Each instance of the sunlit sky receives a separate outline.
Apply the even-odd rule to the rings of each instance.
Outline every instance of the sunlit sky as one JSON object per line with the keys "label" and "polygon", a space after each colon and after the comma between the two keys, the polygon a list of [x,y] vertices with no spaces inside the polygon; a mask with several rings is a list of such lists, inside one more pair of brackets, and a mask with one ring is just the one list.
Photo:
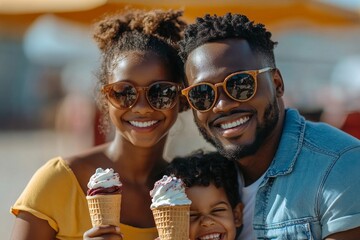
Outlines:
{"label": "sunlit sky", "polygon": [[319,0],[320,2],[329,3],[344,7],[345,8],[353,9],[355,8],[359,8],[359,13],[360,11],[360,0]]}

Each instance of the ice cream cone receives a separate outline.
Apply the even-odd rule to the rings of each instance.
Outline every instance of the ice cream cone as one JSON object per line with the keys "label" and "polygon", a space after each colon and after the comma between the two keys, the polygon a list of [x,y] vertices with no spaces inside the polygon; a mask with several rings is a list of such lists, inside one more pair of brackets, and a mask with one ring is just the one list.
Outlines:
{"label": "ice cream cone", "polygon": [[161,240],[189,240],[189,217],[190,205],[177,205],[175,206],[163,206],[152,209],[153,214],[159,236]]}
{"label": "ice cream cone", "polygon": [[92,223],[92,226],[109,225],[120,226],[120,220],[121,198],[121,194],[111,194],[109,195],[101,195],[87,196],[88,207]]}

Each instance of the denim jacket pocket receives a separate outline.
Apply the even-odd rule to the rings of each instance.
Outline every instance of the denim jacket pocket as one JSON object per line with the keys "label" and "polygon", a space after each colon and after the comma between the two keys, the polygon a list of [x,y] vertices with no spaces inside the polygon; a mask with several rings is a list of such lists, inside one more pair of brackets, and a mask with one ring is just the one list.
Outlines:
{"label": "denim jacket pocket", "polygon": [[268,240],[313,240],[317,239],[313,237],[311,230],[310,223],[299,223],[293,222],[291,223],[281,224],[277,224],[270,227],[262,228],[264,227],[258,227],[260,228],[255,227],[255,231],[257,232],[257,239]]}

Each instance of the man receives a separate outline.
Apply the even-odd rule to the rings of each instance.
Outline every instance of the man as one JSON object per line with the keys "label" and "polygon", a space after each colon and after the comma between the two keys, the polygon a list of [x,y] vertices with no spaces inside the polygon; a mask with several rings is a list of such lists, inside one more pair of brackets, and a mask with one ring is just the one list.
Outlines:
{"label": "man", "polygon": [[182,91],[193,109],[194,118],[203,136],[217,148],[221,154],[237,162],[243,173],[244,186],[242,190],[245,208],[244,213],[244,229],[239,239],[360,239],[360,141],[326,124],[307,122],[295,109],[285,109],[283,100],[284,85],[280,70],[276,68],[273,50],[276,43],[271,40],[271,35],[262,24],[254,24],[246,16],[235,14],[227,14],[221,17],[207,15],[188,27],[182,40],[180,54],[183,58],[189,87]]}

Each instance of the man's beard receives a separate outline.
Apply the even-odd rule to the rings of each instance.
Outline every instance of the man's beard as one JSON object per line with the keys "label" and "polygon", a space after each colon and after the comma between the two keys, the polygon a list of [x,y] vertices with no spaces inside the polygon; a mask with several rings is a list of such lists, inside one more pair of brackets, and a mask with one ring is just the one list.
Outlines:
{"label": "man's beard", "polygon": [[195,122],[200,132],[207,142],[211,143],[215,147],[216,147],[220,154],[227,158],[231,160],[237,161],[241,158],[255,154],[263,143],[264,143],[266,139],[271,133],[274,129],[279,120],[279,108],[277,104],[276,98],[274,96],[273,102],[268,104],[265,110],[264,116],[262,124],[258,124],[256,131],[255,141],[253,143],[246,145],[239,145],[234,148],[226,149],[222,144],[220,140],[215,137],[211,137],[207,132],[205,128],[201,126],[198,119],[195,116]]}

